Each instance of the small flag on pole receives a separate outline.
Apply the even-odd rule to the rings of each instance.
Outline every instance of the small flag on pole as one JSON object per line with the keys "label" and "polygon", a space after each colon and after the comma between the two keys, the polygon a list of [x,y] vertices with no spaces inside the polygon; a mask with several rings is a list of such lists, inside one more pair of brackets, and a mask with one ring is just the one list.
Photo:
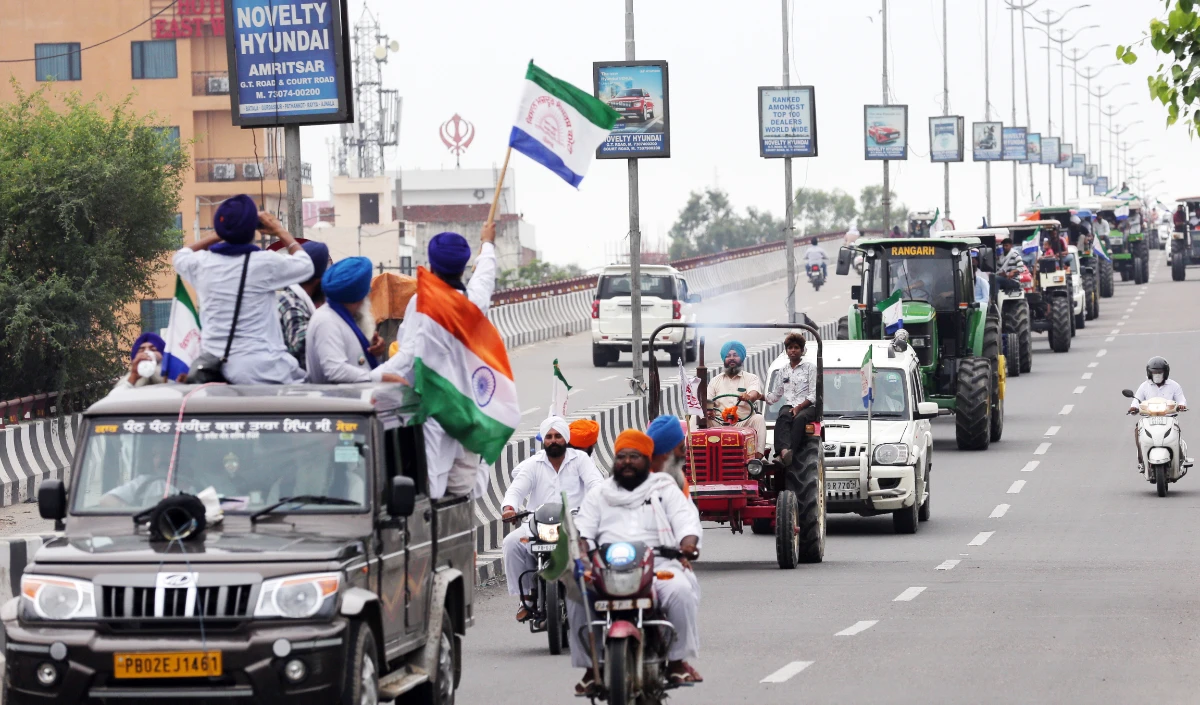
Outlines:
{"label": "small flag on pole", "polygon": [[1041,242],[1041,229],[1037,228],[1030,237],[1022,244],[1022,253],[1035,253],[1039,250]]}
{"label": "small flag on pole", "polygon": [[699,377],[690,377],[686,373],[682,360],[679,360],[679,371],[680,387],[685,415],[700,417],[704,416],[703,408],[699,400]]}
{"label": "small flag on pole", "polygon": [[170,312],[167,330],[164,336],[165,349],[163,353],[163,375],[170,381],[178,380],[179,375],[190,371],[190,365],[201,352],[201,330],[199,318],[182,279],[177,275],[176,279],[175,294]]}
{"label": "small flag on pole", "polygon": [[903,327],[903,303],[902,290],[898,289],[892,293],[892,295],[877,304],[877,310],[881,312],[886,335],[891,335]]}
{"label": "small flag on pole", "polygon": [[872,345],[868,345],[867,351],[864,357],[861,368],[861,375],[862,397],[864,408],[868,407],[873,397],[873,366]]}
{"label": "small flag on pole", "polygon": [[620,113],[590,94],[545,72],[530,61],[525,78],[524,89],[517,116],[510,134],[509,146],[548,168],[573,186],[578,188],[600,145],[614,128]]}
{"label": "small flag on pole", "polygon": [[545,566],[539,573],[540,578],[549,582],[559,580],[566,589],[569,596],[579,599],[581,595],[579,587],[571,578],[575,568],[583,565],[583,557],[579,547],[579,533],[575,526],[565,492],[561,492],[562,504],[561,523],[557,542]]}
{"label": "small flag on pole", "polygon": [[553,364],[552,391],[552,398],[549,416],[554,416],[565,417],[567,412],[567,406],[569,393],[572,388],[570,384],[566,381],[560,369],[558,359],[554,359]]}

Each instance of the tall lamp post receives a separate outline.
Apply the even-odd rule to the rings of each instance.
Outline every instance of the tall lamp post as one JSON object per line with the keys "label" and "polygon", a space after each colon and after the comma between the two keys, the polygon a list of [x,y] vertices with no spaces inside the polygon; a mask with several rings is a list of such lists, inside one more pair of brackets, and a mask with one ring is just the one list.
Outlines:
{"label": "tall lamp post", "polygon": [[[1065,36],[1066,29],[1060,28],[1058,38],[1047,37],[1053,42],[1058,44],[1060,55],[1060,113],[1061,117],[1060,126],[1061,141],[1065,142],[1066,131],[1065,120],[1066,116],[1065,109],[1065,44],[1073,40],[1081,33],[1089,29],[1099,28],[1099,25],[1088,25],[1077,30],[1069,36]],[[1067,170],[1062,169],[1062,198],[1065,203],[1066,197]],[[1047,68],[1047,76],[1048,88],[1050,83],[1050,56],[1051,44],[1046,46],[1048,63]],[[1075,124],[1077,137],[1077,118]],[[1077,117],[1077,105],[1075,111]]]}
{"label": "tall lamp post", "polygon": [[[1101,101],[1109,95],[1117,88],[1130,85],[1128,82],[1122,82],[1111,87],[1107,90],[1103,90],[1103,86],[1097,86],[1097,90],[1093,92],[1089,90],[1089,94],[1097,99],[1096,107],[1097,111],[1096,125],[1099,130],[1103,128],[1102,119],[1103,111],[1101,107]],[[1095,164],[1099,167],[1102,163],[1101,155],[1103,151],[1101,144],[1104,142],[1102,135],[1098,131],[1097,138],[1097,152],[1093,155],[1095,158]],[[1091,123],[1089,118],[1089,150],[1090,148],[1090,127]]]}
{"label": "tall lamp post", "polygon": [[[1106,48],[1110,46],[1106,43],[1094,46],[1082,55],[1079,54],[1078,48],[1072,48],[1072,69],[1076,78],[1088,79],[1090,90],[1090,77],[1099,74],[1083,74],[1079,72],[1077,64],[1080,59],[1084,59],[1093,51],[1100,48]],[[1076,79],[1072,84],[1074,88],[1073,108],[1074,122],[1074,144],[1078,151],[1082,151],[1082,143],[1079,139],[1078,124],[1078,89],[1080,85]],[[1079,189],[1080,183],[1077,176],[1076,181],[1076,198],[1080,196]],[[1088,149],[1090,153],[1090,126],[1089,129],[1089,144]]]}
{"label": "tall lamp post", "polygon": [[1130,102],[1115,108],[1111,107],[1107,110],[1102,111],[1103,115],[1108,117],[1109,151],[1109,163],[1110,169],[1108,173],[1115,179],[1116,177],[1116,159],[1115,152],[1116,142],[1114,134],[1118,137],[1124,132],[1124,129],[1118,131],[1114,130],[1114,125],[1113,118],[1125,109],[1138,104],[1135,102]]}
{"label": "tall lamp post", "polygon": [[[1028,76],[1027,55],[1025,51],[1025,11],[1038,1],[1032,0],[1023,4],[1018,4],[1009,0],[1004,0],[1008,8],[1013,13],[1010,17],[1010,41],[1012,88],[1012,120],[1015,127],[1017,119],[1015,69],[1015,23],[1017,14],[1021,15],[1022,38],[1026,111],[1026,129],[1032,126],[1030,115],[1028,88]],[[1014,219],[1020,212],[1018,189],[1018,161],[1013,161],[1013,167]],[[1034,193],[1032,164],[1030,164],[1030,184],[1031,202]]]}
{"label": "tall lamp post", "polygon": [[1117,181],[1121,181],[1122,152],[1121,145],[1121,139],[1124,133],[1130,128],[1143,122],[1142,120],[1137,120],[1124,125],[1119,130],[1111,127],[1111,117],[1110,119],[1110,130],[1112,142],[1110,145],[1110,158],[1112,149],[1116,147],[1116,158],[1112,164],[1114,177]]}

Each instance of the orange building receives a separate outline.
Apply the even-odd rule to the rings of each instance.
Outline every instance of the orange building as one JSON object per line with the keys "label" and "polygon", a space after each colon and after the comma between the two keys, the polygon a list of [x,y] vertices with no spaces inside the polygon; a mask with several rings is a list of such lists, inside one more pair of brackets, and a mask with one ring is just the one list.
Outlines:
{"label": "orange building", "polygon": [[[287,186],[283,175],[283,130],[236,128],[231,121],[223,0],[87,0],[0,0],[0,60],[30,59],[22,62],[0,64],[0,102],[13,100],[9,77],[14,75],[25,91],[33,91],[52,78],[57,92],[77,91],[87,99],[102,93],[114,101],[132,93],[132,106],[140,113],[154,112],[162,118],[190,153],[192,168],[184,177],[176,221],[188,243],[210,231],[213,211],[222,200],[242,192],[250,195],[264,208],[282,216],[286,213]],[[142,330],[157,331],[166,327],[175,274],[169,271],[156,285],[156,298],[141,303]],[[312,197],[310,165],[304,164],[304,197]]]}

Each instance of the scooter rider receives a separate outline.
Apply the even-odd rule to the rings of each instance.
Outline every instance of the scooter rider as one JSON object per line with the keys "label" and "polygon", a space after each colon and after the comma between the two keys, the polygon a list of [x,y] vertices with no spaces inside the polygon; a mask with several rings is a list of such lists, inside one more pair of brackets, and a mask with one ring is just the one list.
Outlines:
{"label": "scooter rider", "polygon": [[823,279],[827,279],[827,265],[829,260],[828,256],[818,245],[818,241],[817,237],[812,237],[810,241],[810,246],[805,253],[806,270],[814,264],[820,264]]}
{"label": "scooter rider", "polygon": [[[1185,396],[1181,386],[1174,380],[1169,378],[1170,367],[1168,362],[1161,355],[1150,358],[1146,366],[1146,372],[1147,380],[1140,385],[1131,400],[1131,405],[1127,413],[1131,415],[1139,414],[1139,404],[1153,398],[1162,398],[1176,403],[1179,411],[1186,411],[1187,407]],[[1138,430],[1135,424],[1135,446],[1138,452],[1138,467],[1140,473],[1144,468],[1141,447],[1138,436]]]}
{"label": "scooter rider", "polygon": [[[568,446],[571,432],[567,422],[560,417],[552,416],[543,421],[539,429],[543,442],[543,450],[522,462],[513,471],[513,480],[502,501],[502,519],[509,520],[516,515],[518,506],[528,498],[527,506],[533,510],[547,502],[561,502],[561,492],[566,492],[569,509],[578,508],[587,492],[604,481],[604,477],[587,454]],[[528,543],[529,531],[525,524],[507,535],[503,541],[504,566],[510,595],[524,594],[516,619],[523,622],[530,616],[525,604],[532,597],[521,591],[520,577],[536,568],[536,563]],[[531,572],[525,580],[533,579]]]}

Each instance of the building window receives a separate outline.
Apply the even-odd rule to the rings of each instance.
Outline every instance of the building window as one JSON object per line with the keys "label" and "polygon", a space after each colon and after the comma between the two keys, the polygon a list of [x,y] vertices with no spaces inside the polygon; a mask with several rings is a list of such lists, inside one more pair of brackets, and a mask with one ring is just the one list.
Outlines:
{"label": "building window", "polygon": [[177,126],[169,127],[157,127],[153,128],[160,136],[163,140],[164,146],[174,149],[178,149],[180,145],[180,128]]}
{"label": "building window", "polygon": [[133,79],[177,78],[176,42],[173,38],[169,40],[141,41],[132,41],[132,75]]}
{"label": "building window", "polygon": [[172,299],[148,299],[141,302],[141,331],[146,332],[151,332],[159,334],[168,327],[170,313],[172,305]]}
{"label": "building window", "polygon": [[37,81],[76,81],[81,80],[80,55],[80,43],[58,43],[56,44],[35,44],[35,68]]}
{"label": "building window", "polygon": [[360,224],[379,224],[379,194],[359,194],[360,204]]}
{"label": "building window", "polygon": [[176,230],[183,230],[183,218],[182,213],[176,213],[175,216],[175,226],[174,226]]}
{"label": "building window", "polygon": [[413,275],[412,258],[411,256],[400,256],[400,269],[402,274],[411,276]]}

